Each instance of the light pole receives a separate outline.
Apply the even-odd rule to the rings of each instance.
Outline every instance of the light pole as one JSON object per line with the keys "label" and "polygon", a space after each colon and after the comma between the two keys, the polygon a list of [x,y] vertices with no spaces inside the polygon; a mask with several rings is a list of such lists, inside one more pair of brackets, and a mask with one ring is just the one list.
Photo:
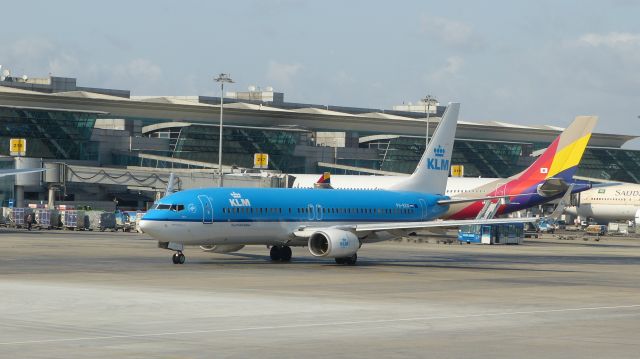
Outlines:
{"label": "light pole", "polygon": [[432,99],[431,95],[427,95],[423,100],[426,104],[425,108],[426,118],[426,134],[425,151],[428,146],[429,142],[429,123],[430,107],[430,103]]}
{"label": "light pole", "polygon": [[221,73],[214,80],[220,83],[221,87],[220,104],[219,134],[219,150],[218,157],[219,181],[219,187],[223,187],[223,181],[222,158],[222,149],[223,127],[223,115],[224,83],[231,83],[235,82],[231,79],[229,74]]}

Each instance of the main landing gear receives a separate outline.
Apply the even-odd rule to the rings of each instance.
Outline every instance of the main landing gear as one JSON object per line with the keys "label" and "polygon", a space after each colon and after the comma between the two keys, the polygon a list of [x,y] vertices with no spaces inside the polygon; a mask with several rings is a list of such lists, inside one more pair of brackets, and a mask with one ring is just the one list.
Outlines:
{"label": "main landing gear", "polygon": [[357,253],[354,253],[352,256],[348,257],[335,258],[335,262],[338,264],[349,265],[351,266],[356,264],[357,258]]}
{"label": "main landing gear", "polygon": [[272,261],[277,261],[288,262],[291,260],[292,256],[292,251],[290,247],[288,246],[273,246],[270,250],[270,257]]}
{"label": "main landing gear", "polygon": [[184,254],[181,252],[177,252],[173,254],[172,259],[173,263],[176,264],[184,264],[186,259]]}

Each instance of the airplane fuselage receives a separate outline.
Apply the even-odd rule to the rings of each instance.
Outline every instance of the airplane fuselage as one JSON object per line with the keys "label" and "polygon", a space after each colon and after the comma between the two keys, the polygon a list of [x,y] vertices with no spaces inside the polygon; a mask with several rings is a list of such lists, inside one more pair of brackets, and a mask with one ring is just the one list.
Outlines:
{"label": "airplane fuselage", "polygon": [[[409,222],[424,221],[439,217],[447,210],[448,206],[436,204],[438,200],[447,199],[447,196],[420,193],[379,190],[364,191],[350,190],[333,190],[327,191],[304,189],[207,188],[186,190],[163,198],[142,218],[141,227],[159,241],[179,243],[186,245],[223,245],[227,244],[304,245],[306,241],[297,242],[292,233],[307,226],[322,227],[332,227],[356,223],[397,222]],[[392,236],[375,233],[365,240],[372,242],[388,239]]]}
{"label": "airplane fuselage", "polygon": [[586,218],[591,218],[600,221],[633,220],[640,209],[640,185],[632,184],[623,184],[614,186],[599,188],[595,188],[581,193],[579,205],[566,208],[565,212],[573,215],[577,215]]}
{"label": "airplane fuselage", "polygon": [[[447,183],[445,195],[457,198],[469,198],[511,194],[520,196],[512,198],[511,203],[500,205],[496,213],[497,215],[506,214],[538,205],[561,197],[564,193],[559,193],[553,196],[547,197],[541,195],[537,192],[537,188],[542,182],[538,179],[516,181],[511,178],[472,178],[450,177]],[[332,175],[331,180],[331,186],[335,189],[371,190],[378,189],[385,189],[403,180],[407,176],[369,176],[347,175]],[[475,218],[485,205],[482,201],[468,203],[451,205],[442,217],[446,219],[456,219]],[[296,178],[293,184],[293,188],[313,188],[313,184],[319,175],[292,175]],[[572,193],[578,193],[591,187],[588,183],[580,182],[575,182]]]}

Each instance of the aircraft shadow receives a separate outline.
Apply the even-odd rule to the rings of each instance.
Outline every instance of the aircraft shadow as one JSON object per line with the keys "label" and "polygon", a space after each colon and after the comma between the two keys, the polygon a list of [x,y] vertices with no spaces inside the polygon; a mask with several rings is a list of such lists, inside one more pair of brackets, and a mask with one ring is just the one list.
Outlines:
{"label": "aircraft shadow", "polygon": [[[323,267],[342,267],[347,268],[380,267],[417,268],[460,269],[503,271],[555,272],[560,273],[571,273],[577,271],[567,270],[531,268],[507,267],[503,267],[512,263],[506,262],[493,265],[482,265],[474,261],[459,261],[453,262],[446,260],[435,258],[413,259],[408,258],[400,259],[373,259],[359,258],[356,266],[348,266],[337,264],[331,259],[327,259],[308,257],[295,257],[289,262],[272,262],[269,256],[255,254],[241,253],[230,253],[226,255],[234,258],[213,258],[209,260],[203,260],[199,259],[189,260],[189,263],[203,265],[232,265],[263,264],[267,263],[277,266],[286,265],[291,266],[305,264],[310,264],[319,265]],[[469,263],[467,264],[461,264],[460,262]]]}

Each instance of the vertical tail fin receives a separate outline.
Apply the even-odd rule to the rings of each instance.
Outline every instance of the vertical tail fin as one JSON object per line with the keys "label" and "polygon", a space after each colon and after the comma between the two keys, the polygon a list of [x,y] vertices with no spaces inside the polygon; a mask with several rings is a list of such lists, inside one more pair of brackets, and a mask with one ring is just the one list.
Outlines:
{"label": "vertical tail fin", "polygon": [[565,129],[533,164],[524,171],[514,177],[531,181],[543,181],[550,178],[561,178],[567,182],[571,181],[584,152],[593,130],[598,120],[598,116],[577,116],[571,124]]}
{"label": "vertical tail fin", "polygon": [[447,181],[449,173],[452,153],[459,112],[460,103],[449,103],[449,104],[429,144],[412,175],[390,187],[389,190],[397,190],[441,194],[445,193]]}
{"label": "vertical tail fin", "polygon": [[167,183],[167,187],[165,192],[165,196],[169,195],[174,192],[174,187],[175,177],[173,172],[171,172]]}
{"label": "vertical tail fin", "polygon": [[330,172],[324,172],[321,176],[315,184],[314,182],[314,188],[332,189],[331,183],[330,176]]}
{"label": "vertical tail fin", "polygon": [[320,177],[316,183],[319,184],[330,184],[330,172],[324,172]]}

